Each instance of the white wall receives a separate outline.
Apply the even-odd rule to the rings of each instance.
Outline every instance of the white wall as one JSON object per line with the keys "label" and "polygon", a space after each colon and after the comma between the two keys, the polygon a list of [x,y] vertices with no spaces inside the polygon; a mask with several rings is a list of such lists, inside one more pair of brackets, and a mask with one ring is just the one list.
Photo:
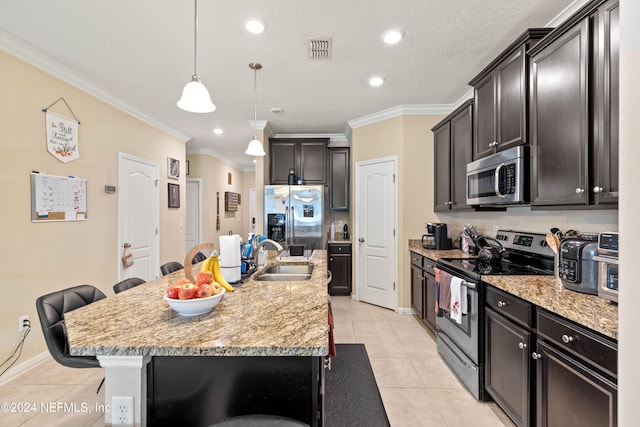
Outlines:
{"label": "white wall", "polygon": [[621,234],[620,251],[620,282],[623,286],[620,291],[619,322],[619,412],[618,426],[638,426],[638,397],[640,393],[640,341],[637,333],[640,322],[640,311],[637,307],[640,296],[640,287],[635,283],[638,274],[637,257],[640,252],[640,192],[638,188],[640,181],[640,147],[638,143],[640,132],[640,91],[638,87],[638,79],[640,71],[640,3],[636,0],[621,0],[620,108],[620,230]]}

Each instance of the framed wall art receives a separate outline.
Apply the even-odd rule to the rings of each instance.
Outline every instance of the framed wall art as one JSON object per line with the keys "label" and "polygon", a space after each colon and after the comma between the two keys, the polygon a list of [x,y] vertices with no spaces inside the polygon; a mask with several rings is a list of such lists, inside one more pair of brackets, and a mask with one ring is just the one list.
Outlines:
{"label": "framed wall art", "polygon": [[167,159],[167,176],[170,178],[178,179],[180,176],[180,161],[176,159],[169,157]]}
{"label": "framed wall art", "polygon": [[168,183],[168,207],[171,208],[179,208],[180,206],[180,188],[178,184]]}

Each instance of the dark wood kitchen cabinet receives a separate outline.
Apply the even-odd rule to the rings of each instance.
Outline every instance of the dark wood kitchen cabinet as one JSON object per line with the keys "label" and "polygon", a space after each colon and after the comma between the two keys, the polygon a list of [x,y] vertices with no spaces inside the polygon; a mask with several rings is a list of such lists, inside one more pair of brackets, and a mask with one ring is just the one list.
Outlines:
{"label": "dark wood kitchen cabinet", "polygon": [[290,168],[294,170],[296,176],[301,176],[304,185],[323,185],[327,183],[327,145],[330,138],[309,138],[305,139],[295,138],[270,138],[269,142],[270,144],[269,154],[270,158],[270,184],[275,185],[282,184],[286,185]]}
{"label": "dark wood kitchen cabinet", "polygon": [[581,328],[553,314],[541,310],[538,314],[538,338],[536,351],[531,355],[537,362],[537,426],[581,427],[589,425],[595,426],[612,427],[617,425],[617,344]]}
{"label": "dark wood kitchen cabinet", "polygon": [[600,0],[591,2],[564,23],[531,50],[531,83],[530,114],[532,157],[531,205],[535,208],[549,206],[583,207],[588,206],[615,207],[618,199],[618,32],[619,11],[617,0],[604,1]]}
{"label": "dark wood kitchen cabinet", "polygon": [[474,136],[473,155],[474,160],[511,147],[528,143],[528,57],[525,52],[553,29],[549,28],[534,28],[526,31],[469,83],[474,89],[475,105],[473,127]]}
{"label": "dark wood kitchen cabinet", "polygon": [[344,148],[329,148],[329,211],[349,211],[349,148]]}
{"label": "dark wood kitchen cabinet", "polygon": [[424,272],[422,268],[423,257],[421,255],[411,252],[411,307],[414,313],[421,319],[423,318],[424,308],[424,301],[425,283]]}
{"label": "dark wood kitchen cabinet", "polygon": [[352,266],[351,243],[328,243],[328,269],[331,273],[332,279],[328,287],[328,291],[329,295],[351,295],[352,285]]}
{"label": "dark wood kitchen cabinet", "polygon": [[435,333],[436,329],[435,296],[436,283],[433,271],[436,263],[432,260],[414,252],[411,252],[411,306],[414,312],[425,325]]}
{"label": "dark wood kitchen cabinet", "polygon": [[595,153],[594,172],[595,176],[591,186],[594,205],[617,204],[619,188],[618,175],[618,135],[619,111],[618,107],[619,87],[619,31],[620,9],[618,0],[611,0],[599,7],[594,19],[594,34],[598,42],[594,44],[595,77],[594,112],[593,124]]}
{"label": "dark wood kitchen cabinet", "polygon": [[466,166],[472,159],[471,153],[473,140],[473,108],[474,102],[471,98],[435,126],[432,130],[434,134],[434,211],[470,210],[473,208],[466,205]]}
{"label": "dark wood kitchen cabinet", "polygon": [[531,350],[535,340],[535,335],[532,331],[532,305],[517,298],[488,286],[486,296],[485,325],[485,387],[489,393],[516,425],[520,427],[533,425],[532,400],[533,391]]}

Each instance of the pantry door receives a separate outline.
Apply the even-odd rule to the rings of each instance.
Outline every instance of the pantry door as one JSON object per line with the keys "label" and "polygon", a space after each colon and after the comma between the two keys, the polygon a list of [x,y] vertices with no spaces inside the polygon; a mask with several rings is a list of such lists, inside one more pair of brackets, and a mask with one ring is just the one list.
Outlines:
{"label": "pantry door", "polygon": [[397,215],[397,156],[358,162],[356,169],[356,210],[357,226],[354,245],[356,253],[356,298],[362,301],[395,310],[397,309]]}
{"label": "pantry door", "polygon": [[[132,277],[139,277],[146,281],[150,281],[159,277],[159,165],[154,162],[119,152],[118,157],[118,251],[119,281]],[[131,255],[126,266],[122,261],[127,244],[126,253]]]}

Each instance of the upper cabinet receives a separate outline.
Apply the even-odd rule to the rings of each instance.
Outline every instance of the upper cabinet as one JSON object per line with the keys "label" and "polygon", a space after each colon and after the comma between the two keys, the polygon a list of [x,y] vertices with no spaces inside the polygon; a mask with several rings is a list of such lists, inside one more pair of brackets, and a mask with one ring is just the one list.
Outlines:
{"label": "upper cabinet", "polygon": [[349,211],[349,148],[343,147],[338,148],[329,148],[329,211]]}
{"label": "upper cabinet", "polygon": [[517,145],[526,144],[528,140],[527,114],[528,96],[528,57],[525,52],[552,30],[548,28],[527,30],[500,55],[469,83],[474,89],[475,108],[474,117],[474,135],[473,156],[474,160]]}
{"label": "upper cabinet", "polygon": [[309,138],[305,139],[289,138],[270,138],[270,183],[274,185],[282,184],[286,185],[288,182],[289,169],[293,169],[296,176],[301,176],[304,185],[323,185],[327,183],[327,145],[330,138]]}
{"label": "upper cabinet", "polygon": [[469,210],[473,208],[466,205],[466,169],[467,163],[471,162],[471,154],[473,138],[473,99],[467,101],[433,128],[434,142],[434,211]]}
{"label": "upper cabinet", "polygon": [[530,117],[532,154],[531,206],[558,206],[617,205],[618,191],[618,23],[619,13],[618,0],[591,2],[531,50],[531,84]]}

